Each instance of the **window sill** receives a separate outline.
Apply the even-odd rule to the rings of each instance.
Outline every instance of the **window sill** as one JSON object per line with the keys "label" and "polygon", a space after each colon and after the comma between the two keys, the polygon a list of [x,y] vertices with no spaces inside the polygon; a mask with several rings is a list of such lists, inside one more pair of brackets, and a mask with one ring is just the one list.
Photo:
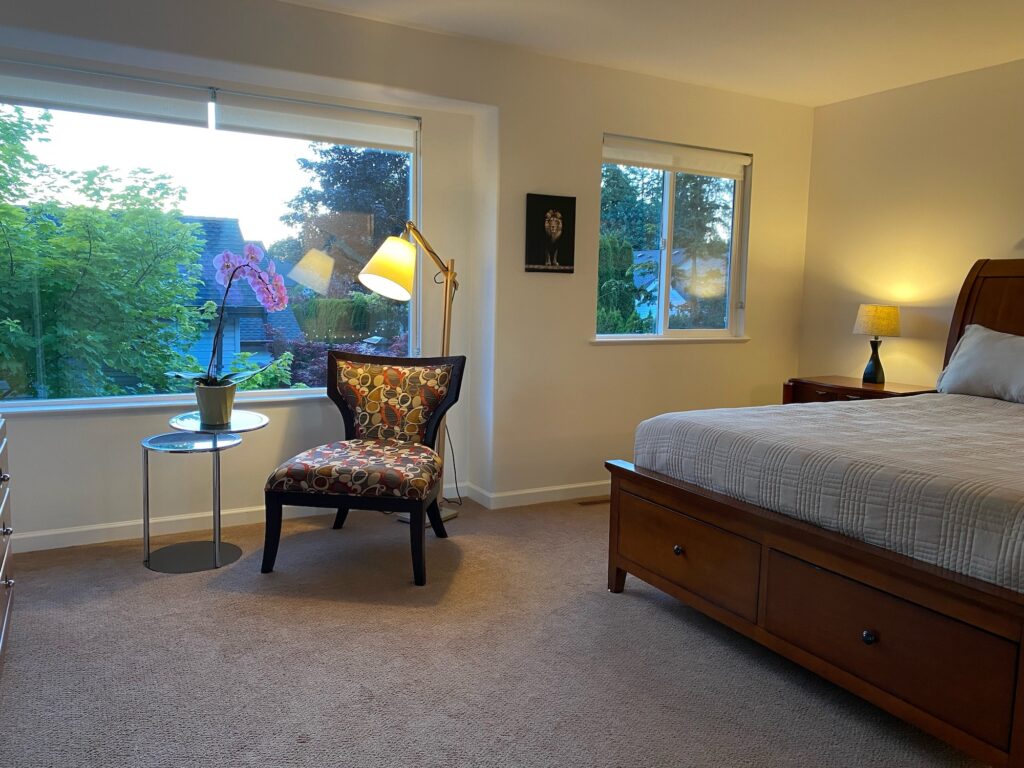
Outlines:
{"label": "window sill", "polygon": [[634,345],[657,344],[686,344],[745,343],[751,340],[749,336],[696,336],[692,337],[678,336],[666,336],[638,335],[634,337],[624,336],[594,336],[588,341],[592,345],[600,346],[609,345]]}
{"label": "window sill", "polygon": [[[181,394],[59,399],[38,401],[27,400],[9,401],[0,400],[0,413],[7,417],[23,414],[30,415],[109,412],[118,411],[175,409],[195,410],[196,402],[194,394]],[[326,388],[313,388],[296,390],[287,389],[239,392],[236,396],[235,403],[241,405],[286,403],[322,399],[326,397]]]}

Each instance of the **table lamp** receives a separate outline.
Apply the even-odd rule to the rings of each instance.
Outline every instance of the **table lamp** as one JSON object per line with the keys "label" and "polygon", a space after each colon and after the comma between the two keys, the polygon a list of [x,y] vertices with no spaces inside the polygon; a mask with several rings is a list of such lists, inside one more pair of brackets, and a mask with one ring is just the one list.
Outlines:
{"label": "table lamp", "polygon": [[884,384],[885,380],[883,368],[878,353],[881,342],[881,337],[900,337],[900,313],[899,306],[871,304],[860,304],[853,329],[854,334],[868,335],[875,337],[870,340],[871,350],[871,356],[864,371],[863,378],[864,383]]}
{"label": "table lamp", "polygon": [[[441,356],[448,356],[450,347],[452,304],[458,284],[454,258],[444,263],[413,222],[407,220],[402,237],[389,236],[359,273],[358,280],[371,291],[398,301],[410,301],[414,287],[417,245],[421,247],[431,259],[441,275],[444,293]],[[439,431],[435,450],[444,460],[445,432],[443,427]],[[456,512],[449,507],[441,506],[442,519],[446,521],[456,516]],[[398,517],[408,523],[407,515],[402,514]],[[443,471],[442,467],[441,485],[443,498]],[[412,240],[403,239],[407,234]]]}

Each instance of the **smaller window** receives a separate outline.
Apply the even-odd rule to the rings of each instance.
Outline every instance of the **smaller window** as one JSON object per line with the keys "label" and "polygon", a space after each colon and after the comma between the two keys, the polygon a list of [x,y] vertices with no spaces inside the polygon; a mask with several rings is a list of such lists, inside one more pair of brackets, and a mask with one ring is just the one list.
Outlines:
{"label": "smaller window", "polygon": [[743,309],[744,219],[749,199],[749,155],[610,136],[605,136],[602,172],[597,323],[597,335],[629,338],[649,336],[713,338],[741,335]]}

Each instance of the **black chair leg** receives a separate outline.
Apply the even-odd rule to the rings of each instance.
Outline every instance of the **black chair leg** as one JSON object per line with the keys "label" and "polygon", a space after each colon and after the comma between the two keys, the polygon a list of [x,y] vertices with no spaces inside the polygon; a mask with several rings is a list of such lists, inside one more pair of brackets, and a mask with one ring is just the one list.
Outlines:
{"label": "black chair leg", "polygon": [[410,531],[414,578],[414,583],[418,586],[423,586],[426,582],[425,557],[425,526],[424,511],[422,507],[410,513]]}
{"label": "black chair leg", "polygon": [[276,558],[280,539],[282,520],[282,504],[278,499],[270,494],[266,494],[265,499],[266,523],[264,551],[261,570],[262,574],[272,572]]}
{"label": "black chair leg", "polygon": [[341,529],[346,521],[349,511],[349,506],[339,506],[335,520],[333,525],[333,529]]}
{"label": "black chair leg", "polygon": [[427,514],[432,528],[435,534],[438,538],[447,538],[448,536],[442,519],[438,501],[436,499],[427,507]]}

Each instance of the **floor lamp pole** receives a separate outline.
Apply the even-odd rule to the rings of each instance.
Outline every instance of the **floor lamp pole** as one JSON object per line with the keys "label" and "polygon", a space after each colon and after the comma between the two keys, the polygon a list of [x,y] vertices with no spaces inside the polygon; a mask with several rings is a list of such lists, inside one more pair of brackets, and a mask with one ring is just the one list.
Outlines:
{"label": "floor lamp pole", "polygon": [[[441,356],[448,356],[450,352],[453,301],[455,293],[458,288],[457,274],[455,268],[455,260],[451,259],[444,263],[412,221],[407,221],[406,230],[414,240],[432,260],[443,278],[444,303]],[[441,485],[439,505],[441,509],[442,520],[446,521],[457,516],[457,510],[444,506],[444,458],[446,439],[445,422],[442,418],[434,450],[442,457],[441,475],[438,481]]]}
{"label": "floor lamp pole", "polygon": [[[450,352],[450,345],[452,310],[456,281],[455,262],[453,258],[445,265],[443,286],[444,294],[444,310],[442,330],[442,356],[448,356]],[[445,419],[441,420],[435,449],[442,458],[442,466],[439,481],[441,487],[439,504],[443,521],[456,517],[457,511],[444,505],[444,471],[445,467],[444,458],[446,439]]]}

